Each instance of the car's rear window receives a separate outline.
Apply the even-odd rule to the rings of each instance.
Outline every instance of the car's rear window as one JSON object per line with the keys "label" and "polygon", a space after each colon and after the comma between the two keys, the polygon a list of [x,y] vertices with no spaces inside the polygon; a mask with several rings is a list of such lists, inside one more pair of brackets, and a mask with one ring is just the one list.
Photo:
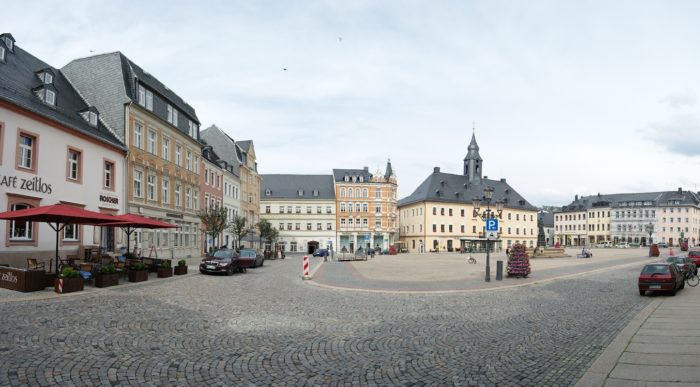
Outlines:
{"label": "car's rear window", "polygon": [[688,257],[700,257],[700,251],[692,251],[692,250],[688,252]]}
{"label": "car's rear window", "polygon": [[668,274],[669,272],[669,267],[665,265],[648,265],[643,268],[642,273],[643,274]]}
{"label": "car's rear window", "polygon": [[240,252],[240,256],[243,257],[256,257],[256,252],[252,250],[241,250]]}

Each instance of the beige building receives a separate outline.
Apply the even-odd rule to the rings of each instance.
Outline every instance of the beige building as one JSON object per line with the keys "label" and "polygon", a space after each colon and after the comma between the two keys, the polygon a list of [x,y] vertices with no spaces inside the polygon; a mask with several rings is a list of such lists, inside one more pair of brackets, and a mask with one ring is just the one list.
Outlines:
{"label": "beige building", "polygon": [[367,167],[363,169],[333,169],[336,196],[337,226],[337,236],[336,245],[339,252],[353,252],[359,248],[378,248],[384,250],[395,244],[398,240],[397,180],[392,168],[390,160],[388,161],[385,173],[378,172],[374,175],[370,173]]}
{"label": "beige building", "polygon": [[[399,201],[400,227],[400,239],[404,247],[410,252],[447,251],[457,251],[461,248],[479,251],[486,249],[485,221],[473,215],[473,198],[482,196],[486,187],[494,188],[491,208],[495,210],[497,200],[503,203],[502,217],[499,221],[498,240],[494,242],[495,249],[504,249],[516,243],[522,243],[530,247],[536,246],[537,238],[537,209],[531,205],[507,183],[505,179],[493,180],[481,176],[482,160],[478,152],[479,148],[473,135],[468,153],[464,161],[463,175],[444,173],[437,167],[411,195]],[[482,202],[480,213],[487,206]]]}
{"label": "beige building", "polygon": [[179,225],[178,229],[156,230],[143,229],[134,235],[131,245],[143,254],[169,258],[196,257],[200,256],[199,242],[200,222],[196,212],[199,199],[199,172],[200,160],[199,123],[194,109],[170,89],[118,51],[75,60],[66,65],[62,70],[86,99],[100,110],[102,118],[128,148],[125,193],[127,212]]}

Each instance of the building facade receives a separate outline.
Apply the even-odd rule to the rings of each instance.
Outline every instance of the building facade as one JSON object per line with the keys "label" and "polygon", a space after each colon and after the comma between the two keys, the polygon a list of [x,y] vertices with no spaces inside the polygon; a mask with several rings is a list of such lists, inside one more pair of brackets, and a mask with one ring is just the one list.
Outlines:
{"label": "building facade", "polygon": [[692,245],[696,245],[700,239],[700,197],[697,193],[680,189],[672,191],[641,193],[629,193],[575,197],[574,201],[555,214],[555,233],[560,244],[566,246],[579,246],[587,244],[593,245],[602,242],[609,242],[613,245],[623,242],[639,245],[648,245],[650,238],[652,242],[664,241],[671,246],[678,245],[680,240],[685,240]]}
{"label": "building facade", "polygon": [[378,172],[374,175],[370,173],[368,168],[358,169],[334,169],[333,173],[336,196],[336,210],[338,215],[336,225],[338,232],[336,244],[338,251],[345,252],[353,252],[360,247],[364,249],[372,248],[385,250],[398,242],[397,180],[389,160],[384,174]]}
{"label": "building facade", "polygon": [[201,131],[200,136],[205,143],[212,146],[217,155],[224,161],[233,167],[234,174],[238,175],[240,182],[240,214],[246,218],[246,224],[252,230],[260,219],[260,191],[261,179],[257,170],[257,164],[254,146],[252,140],[240,141],[236,141],[232,138],[216,125],[212,126]]}
{"label": "building facade", "polygon": [[[63,72],[50,66],[16,45],[12,35],[3,33],[0,37],[0,78],[3,85],[0,89],[0,212],[62,203],[97,212],[116,215],[124,209],[123,182],[126,149],[105,123],[99,110],[87,102],[70,83]],[[27,256],[45,261],[47,270],[55,255],[56,233],[48,224],[39,222],[0,221],[0,263],[25,268]],[[67,225],[59,234],[59,254],[62,258],[76,253],[81,246],[103,246],[102,252],[112,252],[121,241],[113,228],[77,225]]]}
{"label": "building facade", "polygon": [[[213,150],[211,146],[205,145],[202,148],[200,183],[201,191],[201,202],[198,204],[203,211],[212,208],[222,208],[224,200],[223,194],[224,176],[224,169],[220,166],[218,157]],[[216,248],[223,245],[223,233],[213,239],[209,234],[205,233],[206,225],[202,224],[202,231],[201,236],[202,240],[203,254]]]}
{"label": "building facade", "polygon": [[403,247],[410,252],[417,253],[433,251],[454,251],[462,249],[476,251],[484,251],[487,245],[484,221],[473,215],[473,198],[482,196],[486,187],[494,188],[490,207],[495,210],[495,202],[503,201],[502,217],[499,221],[498,239],[491,245],[497,249],[504,249],[518,242],[532,248],[536,246],[538,230],[537,225],[537,209],[529,203],[503,179],[490,181],[487,176],[482,177],[483,161],[479,153],[479,147],[473,134],[464,162],[462,174],[452,174],[441,172],[440,168],[435,167],[432,174],[425,179],[410,196],[400,200],[398,204],[400,219],[400,237]]}
{"label": "building facade", "polygon": [[198,140],[199,124],[195,110],[170,89],[119,52],[73,60],[61,69],[88,102],[96,106],[107,125],[128,148],[127,170],[123,177],[125,181],[126,212],[176,224],[180,228],[163,230],[145,230],[135,233],[131,246],[143,255],[173,258],[200,256],[200,224],[196,206],[199,196],[200,144]]}
{"label": "building facade", "polygon": [[[223,160],[218,160],[223,170],[223,204],[227,214],[227,219],[229,223],[237,216],[241,216],[240,183],[240,178],[235,172],[234,167]],[[222,241],[224,245],[230,248],[234,247],[235,236],[231,233],[228,227],[223,233]]]}
{"label": "building facade", "polygon": [[[260,213],[262,219],[268,220],[279,232],[278,244],[282,251],[312,253],[319,248],[334,249],[336,237],[336,200],[332,175],[307,175],[267,174],[261,176],[262,180]],[[272,251],[274,246],[267,246]]]}

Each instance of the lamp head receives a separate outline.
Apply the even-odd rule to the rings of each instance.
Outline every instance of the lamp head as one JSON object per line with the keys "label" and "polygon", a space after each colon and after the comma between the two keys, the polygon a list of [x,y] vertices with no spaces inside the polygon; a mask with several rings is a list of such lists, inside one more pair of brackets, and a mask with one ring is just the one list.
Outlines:
{"label": "lamp head", "polygon": [[494,188],[490,186],[488,186],[484,188],[484,198],[486,201],[490,201],[492,199],[494,191]]}

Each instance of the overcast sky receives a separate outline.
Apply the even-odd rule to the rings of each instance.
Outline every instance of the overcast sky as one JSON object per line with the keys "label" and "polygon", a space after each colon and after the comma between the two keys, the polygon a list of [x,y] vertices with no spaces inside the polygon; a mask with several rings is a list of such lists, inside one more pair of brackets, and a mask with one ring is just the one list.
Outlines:
{"label": "overcast sky", "polygon": [[399,197],[407,196],[438,166],[445,172],[460,173],[474,124],[486,175],[492,179],[504,178],[533,205],[561,205],[571,202],[575,195],[684,189],[700,190],[700,110],[697,99],[700,88],[700,1],[294,1],[179,2],[175,1],[53,2],[14,1],[3,4],[2,32],[12,32],[18,45],[57,68],[74,58],[119,50],[193,105],[204,129],[214,122],[236,140],[254,140],[260,173],[331,174],[333,168],[384,168],[389,156],[399,181]]}

